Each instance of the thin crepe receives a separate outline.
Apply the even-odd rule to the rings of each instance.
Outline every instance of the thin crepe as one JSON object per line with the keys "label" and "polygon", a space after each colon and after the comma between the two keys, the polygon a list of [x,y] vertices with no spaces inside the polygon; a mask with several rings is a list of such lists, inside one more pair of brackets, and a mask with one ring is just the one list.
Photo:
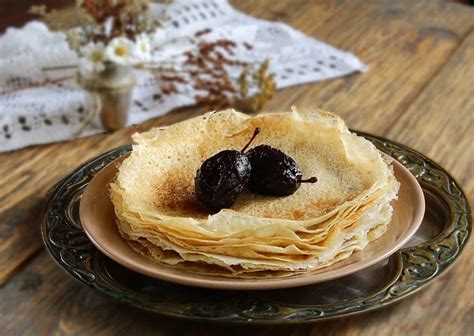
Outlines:
{"label": "thin crepe", "polygon": [[[327,112],[317,111],[260,114],[252,117],[232,110],[211,113],[164,128],[158,128],[134,136],[133,152],[122,164],[110,190],[120,232],[139,253],[154,261],[176,267],[186,266],[196,272],[207,274],[222,273],[228,276],[251,277],[273,272],[281,276],[310,271],[331,264],[348,256],[382,234],[390,221],[392,210],[390,203],[396,197],[398,185],[387,159],[367,140],[349,132],[341,119]],[[194,197],[194,175],[204,160],[224,149],[241,149],[256,127],[260,127],[262,131],[252,145],[267,144],[280,149],[295,159],[305,176],[318,176],[318,183],[302,185],[295,194],[287,197],[271,197],[245,192],[231,208],[212,214]]]}

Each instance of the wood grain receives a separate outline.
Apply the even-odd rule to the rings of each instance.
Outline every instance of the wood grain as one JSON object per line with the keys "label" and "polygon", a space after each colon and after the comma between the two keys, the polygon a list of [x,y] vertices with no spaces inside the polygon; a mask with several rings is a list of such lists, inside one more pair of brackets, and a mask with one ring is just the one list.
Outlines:
{"label": "wood grain", "polygon": [[474,201],[474,181],[473,177],[474,155],[474,71],[473,63],[474,53],[474,30],[463,40],[460,46],[444,67],[432,80],[387,134],[388,138],[399,141],[420,151],[433,159],[448,170],[464,188],[472,205]]}
{"label": "wood grain", "polygon": [[[437,161],[453,174],[465,189],[472,204],[474,197],[472,120],[473,116],[474,44],[474,9],[456,4],[428,0],[420,1],[335,1],[264,1],[234,0],[232,4],[249,14],[267,19],[283,21],[312,36],[355,53],[370,66],[368,72],[314,84],[303,85],[278,92],[265,110],[286,110],[293,104],[302,107],[320,107],[338,113],[353,127],[390,138],[413,147]],[[0,284],[5,283],[0,289],[0,335],[96,334],[115,335],[125,333],[172,335],[179,334],[201,335],[218,334],[308,335],[469,335],[474,329],[474,297],[469,285],[473,282],[473,243],[469,244],[462,258],[452,270],[421,293],[398,304],[379,311],[339,320],[294,327],[241,327],[192,323],[146,315],[119,305],[82,286],[60,270],[41,248],[39,233],[40,211],[46,198],[48,189],[80,164],[107,150],[128,142],[131,134],[154,126],[170,124],[200,114],[202,109],[188,108],[174,111],[166,116],[112,133],[48,145],[32,147],[0,155]],[[0,12],[1,19],[21,11],[17,4],[10,13],[5,6]],[[21,0],[24,9],[33,1]],[[8,19],[13,22],[18,26],[22,22]]]}
{"label": "wood grain", "polygon": [[[311,2],[299,1],[279,1],[270,6],[271,2],[233,1],[237,7],[254,15],[269,19],[284,21],[312,36],[322,39],[338,47],[349,49],[359,55],[370,67],[369,72],[314,84],[300,86],[280,91],[265,110],[288,110],[292,104],[302,107],[318,107],[338,113],[348,122],[349,126],[381,135],[385,132],[435,74],[453,51],[472,24],[470,13],[459,5],[440,5],[425,1],[424,6],[418,5],[413,6],[409,1],[402,1],[395,6],[391,1],[355,1],[345,2],[323,1]],[[97,136],[65,143],[33,147],[1,155],[0,181],[8,181],[0,192],[0,222],[12,227],[3,230],[7,235],[0,234],[0,284],[5,282],[24,261],[41,246],[33,227],[37,227],[39,219],[12,224],[8,224],[5,213],[13,213],[18,210],[18,203],[35,195],[36,203],[32,207],[40,207],[46,191],[63,176],[84,161],[106,150],[127,142],[134,129],[128,128],[107,136]],[[178,113],[160,118],[142,125],[141,129],[175,122],[197,114],[199,109],[183,109]],[[427,16],[418,13],[422,10],[431,15]],[[430,61],[423,62],[428,56]]]}
{"label": "wood grain", "polygon": [[381,135],[385,134],[392,124],[414,99],[441,67],[473,25],[472,12],[459,5],[434,3],[427,1],[301,1],[286,2],[278,1],[270,6],[265,0],[257,4],[247,1],[234,1],[238,7],[260,17],[273,20],[282,20],[310,35],[327,42],[339,48],[350,50],[369,66],[369,71],[315,84],[305,85],[280,91],[278,97],[267,107],[271,110],[287,110],[292,104],[308,107],[317,107],[340,114],[351,127]]}
{"label": "wood grain", "polygon": [[24,23],[35,18],[35,16],[28,13],[28,10],[32,5],[45,4],[51,9],[58,9],[62,8],[66,6],[70,6],[73,2],[72,0],[43,0],[39,1],[25,0],[0,0],[0,34],[7,28],[11,26],[17,27],[21,27]]}

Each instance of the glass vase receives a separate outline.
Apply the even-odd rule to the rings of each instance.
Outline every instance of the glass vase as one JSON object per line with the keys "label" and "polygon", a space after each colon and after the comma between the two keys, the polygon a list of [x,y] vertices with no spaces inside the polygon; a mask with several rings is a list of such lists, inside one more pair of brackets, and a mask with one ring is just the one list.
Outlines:
{"label": "glass vase", "polygon": [[105,130],[116,130],[125,127],[128,121],[131,102],[132,92],[136,82],[136,76],[133,67],[114,64],[107,64],[104,70],[91,76],[85,77],[79,72],[76,77],[79,85],[89,92],[92,100],[92,108],[94,115],[98,114],[102,125]]}

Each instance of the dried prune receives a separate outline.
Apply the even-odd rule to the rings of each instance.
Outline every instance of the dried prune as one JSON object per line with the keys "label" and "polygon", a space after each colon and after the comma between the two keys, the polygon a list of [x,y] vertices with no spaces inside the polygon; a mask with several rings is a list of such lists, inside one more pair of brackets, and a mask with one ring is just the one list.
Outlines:
{"label": "dried prune", "polygon": [[303,174],[294,160],[283,152],[277,149],[267,145],[260,145],[248,151],[247,156],[250,162],[252,168],[250,178],[248,184],[248,188],[255,192],[267,195],[280,196],[285,196],[293,194],[299,188],[301,183],[313,183],[317,182],[317,178],[313,177],[303,180],[302,178]]}
{"label": "dried prune", "polygon": [[205,160],[196,174],[195,181],[195,191],[197,198],[211,210],[217,211],[223,208],[231,207],[243,190],[249,179],[251,174],[251,167],[250,162],[245,154],[245,151],[260,131],[260,129],[256,128],[251,138],[241,151],[233,150],[224,150]]}

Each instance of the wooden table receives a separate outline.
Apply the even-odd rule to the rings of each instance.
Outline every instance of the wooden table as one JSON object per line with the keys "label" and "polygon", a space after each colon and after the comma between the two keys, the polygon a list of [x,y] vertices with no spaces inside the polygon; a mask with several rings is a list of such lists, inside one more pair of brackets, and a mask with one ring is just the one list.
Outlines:
{"label": "wooden table", "polygon": [[[264,110],[288,110],[291,105],[302,107],[318,107],[340,114],[351,127],[395,140],[412,147],[438,162],[451,173],[463,187],[472,205],[474,197],[473,160],[474,68],[474,8],[440,1],[369,1],[363,0],[341,1],[312,1],[300,0],[258,1],[231,1],[240,9],[254,16],[285,22],[307,34],[354,53],[369,65],[369,71],[319,83],[299,86],[279,91]],[[111,301],[76,282],[57,266],[42,247],[39,231],[41,209],[48,189],[56,182],[82,163],[107,150],[129,142],[131,133],[155,126],[171,124],[203,112],[195,107],[175,111],[165,116],[117,132],[48,145],[30,147],[0,155],[0,335],[93,334],[113,335],[125,333],[171,335],[184,333],[195,334],[241,333],[271,335],[466,335],[474,333],[474,244],[470,243],[455,266],[422,292],[400,303],[375,312],[322,323],[283,327],[238,327],[186,322],[144,314]],[[23,23],[25,6],[33,1],[6,1],[0,13],[2,25]]]}

